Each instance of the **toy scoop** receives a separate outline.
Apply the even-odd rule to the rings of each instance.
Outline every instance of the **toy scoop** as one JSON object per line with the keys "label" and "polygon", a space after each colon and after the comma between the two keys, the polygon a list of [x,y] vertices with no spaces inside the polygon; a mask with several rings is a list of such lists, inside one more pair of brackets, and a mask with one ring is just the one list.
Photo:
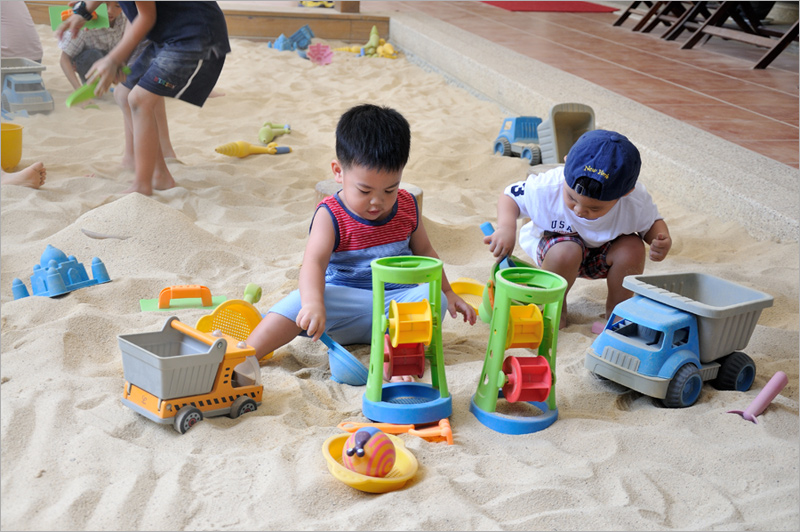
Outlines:
{"label": "toy scoop", "polygon": [[788,376],[782,371],[778,371],[768,382],[758,395],[744,411],[734,410],[727,412],[739,414],[745,419],[754,423],[758,423],[756,417],[761,414],[772,401],[788,383]]}
{"label": "toy scoop", "polygon": [[[84,85],[73,92],[66,100],[66,106],[69,108],[77,104],[95,97],[95,90],[99,79],[91,83]],[[131,73],[129,66],[123,66],[122,70],[126,75]]]}
{"label": "toy scoop", "polygon": [[[490,222],[483,222],[480,227],[482,231],[485,236],[491,236],[494,232],[494,228]],[[511,267],[515,267],[516,265],[509,255],[503,258],[500,262],[500,269],[505,269]]]}
{"label": "toy scoop", "polygon": [[275,124],[268,122],[266,122],[259,131],[259,139],[262,143],[267,144],[271,143],[275,137],[285,134],[290,133],[291,129],[289,124],[283,125]]}

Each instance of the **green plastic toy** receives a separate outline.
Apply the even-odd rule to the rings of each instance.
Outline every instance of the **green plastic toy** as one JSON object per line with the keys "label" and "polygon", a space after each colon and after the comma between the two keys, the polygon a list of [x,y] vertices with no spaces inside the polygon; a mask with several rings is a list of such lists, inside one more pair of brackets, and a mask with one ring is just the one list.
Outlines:
{"label": "green plastic toy", "polygon": [[[102,3],[94,12],[97,16],[97,18],[86,22],[83,27],[88,29],[97,28],[108,28],[110,25],[106,4]],[[71,8],[65,4],[60,5],[53,5],[48,8],[50,21],[52,30],[55,31],[62,23],[66,19],[62,18],[62,13],[66,11],[71,14]]]}
{"label": "green plastic toy", "polygon": [[275,137],[290,133],[291,129],[289,124],[283,125],[266,122],[259,131],[259,139],[262,143],[267,144],[271,143]]}
{"label": "green plastic toy", "polygon": [[[489,342],[477,390],[472,399],[470,409],[479,421],[493,430],[507,434],[525,434],[544,429],[556,421],[558,415],[555,392],[555,367],[558,330],[567,283],[561,276],[544,270],[525,267],[512,267],[493,271],[495,286],[494,301],[491,318]],[[509,402],[527,402],[543,413],[529,416],[506,416],[496,413],[498,398],[503,398]],[[538,349],[535,356],[503,357],[507,348]]]}
{"label": "green plastic toy", "polygon": [[[77,104],[95,97],[94,91],[95,91],[99,79],[92,82],[93,83],[86,84],[74,91],[66,100],[66,106],[69,108]],[[131,73],[129,66],[123,66],[122,70],[126,75]]]}
{"label": "green plastic toy", "polygon": [[[399,424],[420,424],[436,422],[452,415],[452,400],[447,387],[442,350],[441,325],[441,296],[442,260],[418,256],[399,256],[376,259],[371,262],[373,298],[373,311],[370,359],[366,389],[362,403],[362,411],[367,418],[375,421]],[[388,319],[385,313],[385,283],[412,284],[429,283],[429,300],[411,303],[399,303],[391,301]],[[399,373],[395,371],[393,375],[420,375],[424,370],[424,360],[430,362],[431,384],[416,382],[398,382],[382,384],[386,364],[396,369],[401,366],[406,370]]]}

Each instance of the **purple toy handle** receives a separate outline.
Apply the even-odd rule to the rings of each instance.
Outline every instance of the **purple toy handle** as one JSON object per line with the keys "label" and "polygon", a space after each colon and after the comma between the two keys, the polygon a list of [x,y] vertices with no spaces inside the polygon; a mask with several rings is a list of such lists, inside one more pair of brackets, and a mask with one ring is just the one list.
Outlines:
{"label": "purple toy handle", "polygon": [[757,424],[756,416],[760,415],[785,386],[788,382],[788,376],[782,371],[778,371],[769,381],[748,407],[743,411],[734,410],[727,412],[740,414],[743,418]]}

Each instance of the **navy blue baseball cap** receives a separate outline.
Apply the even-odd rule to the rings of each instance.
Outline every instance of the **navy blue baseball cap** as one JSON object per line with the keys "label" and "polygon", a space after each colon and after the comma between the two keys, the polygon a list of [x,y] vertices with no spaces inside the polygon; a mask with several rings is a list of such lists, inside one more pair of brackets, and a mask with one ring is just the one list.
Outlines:
{"label": "navy blue baseball cap", "polygon": [[603,201],[611,201],[623,197],[635,187],[641,167],[641,159],[638,149],[622,134],[606,130],[592,130],[583,134],[572,147],[567,155],[564,171],[567,185],[581,195],[588,195],[575,187],[576,180],[581,177],[588,177],[600,183],[601,187],[599,195],[592,195],[593,198]]}

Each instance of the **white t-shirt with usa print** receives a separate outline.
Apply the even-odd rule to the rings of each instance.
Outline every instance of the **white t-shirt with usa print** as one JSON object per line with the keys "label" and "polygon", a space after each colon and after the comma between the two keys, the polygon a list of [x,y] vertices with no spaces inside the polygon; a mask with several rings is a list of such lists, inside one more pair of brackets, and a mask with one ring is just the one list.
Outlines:
{"label": "white t-shirt with usa print", "polygon": [[655,221],[662,218],[651,197],[642,183],[638,182],[633,191],[619,200],[607,214],[594,220],[580,218],[564,204],[562,188],[565,179],[563,165],[539,174],[530,174],[526,180],[513,183],[505,189],[504,194],[512,198],[520,208],[520,217],[531,218],[520,230],[519,241],[521,247],[538,264],[536,251],[544,231],[563,234],[578,234],[589,248],[597,248],[621,235],[637,233],[643,236],[651,227]]}

